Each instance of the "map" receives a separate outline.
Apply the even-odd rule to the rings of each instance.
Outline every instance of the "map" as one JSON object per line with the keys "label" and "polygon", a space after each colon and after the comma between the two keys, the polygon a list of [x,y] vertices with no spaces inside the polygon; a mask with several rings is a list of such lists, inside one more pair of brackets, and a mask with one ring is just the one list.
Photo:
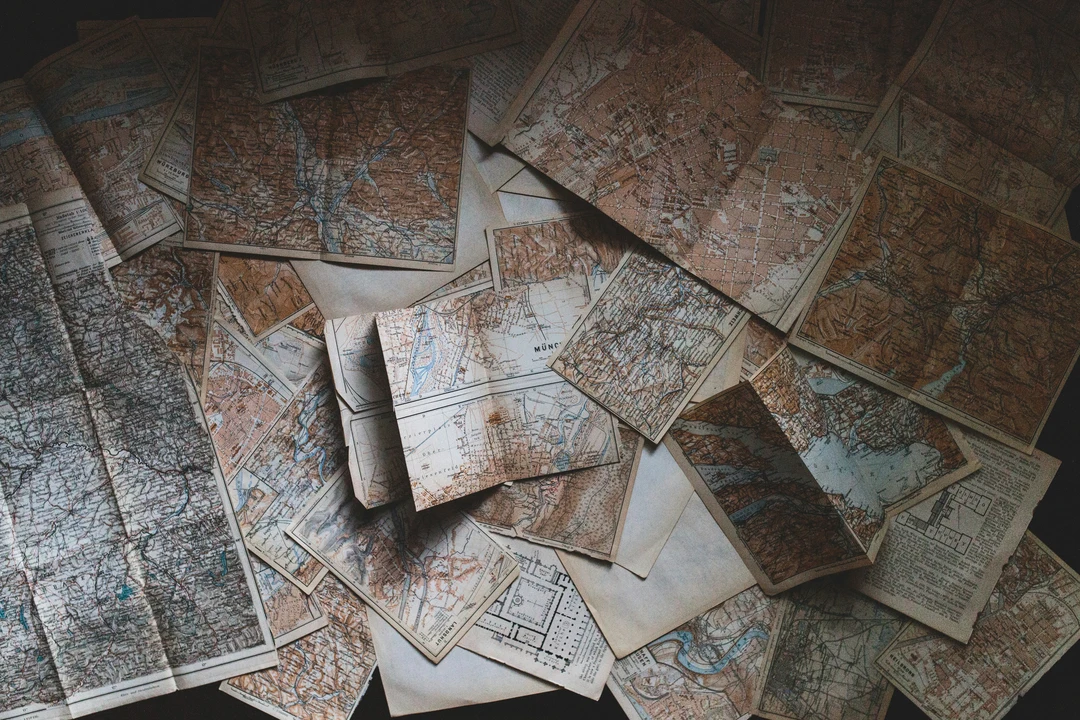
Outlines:
{"label": "map", "polygon": [[770,720],[796,720],[809,717],[831,720],[877,720],[884,716],[894,690],[872,661],[900,632],[904,624],[903,616],[832,581],[824,580],[803,586],[784,596],[778,622],[770,642],[761,691],[754,713]]}
{"label": "map", "polygon": [[501,485],[477,496],[460,507],[466,514],[492,532],[523,538],[531,542],[580,553],[611,562],[615,562],[644,442],[642,438],[629,429],[619,428],[622,451],[620,463]]}
{"label": "map", "polygon": [[123,303],[162,336],[169,348],[189,371],[198,389],[202,392],[205,382],[214,290],[214,274],[216,257],[211,253],[184,250],[173,242],[165,240],[112,269],[111,273]]}
{"label": "map", "polygon": [[[79,188],[78,192],[85,198],[74,174],[52,135],[51,130],[32,99],[24,82],[19,79],[0,84],[0,207],[21,203],[33,203],[47,193],[67,188]],[[92,249],[100,254],[107,268],[121,262],[116,250],[92,208],[90,212],[94,230],[89,236]]]}
{"label": "map", "polygon": [[[182,17],[178,18],[139,18],[138,23],[173,88],[179,88],[192,68],[197,58],[199,40],[209,35],[214,23],[213,18],[203,17]],[[80,41],[96,33],[115,27],[121,21],[107,20],[80,20],[76,22],[77,35]]]}
{"label": "map", "polygon": [[328,625],[279,650],[280,661],[277,667],[230,679],[219,687],[222,691],[280,720],[348,720],[366,691],[376,666],[376,658],[364,603],[333,577],[327,577],[317,588],[314,596],[326,610]]}
{"label": "map", "polygon": [[1029,532],[1024,538],[1003,571],[997,585],[976,624],[968,644],[962,645],[914,622],[909,624],[879,657],[876,664],[888,679],[934,720],[999,720],[1080,637],[1080,577]]}
{"label": "map", "polygon": [[383,76],[454,60],[517,42],[521,39],[510,0],[491,0],[484,2],[425,0],[402,4],[369,0],[359,3],[348,0],[245,0],[242,5],[251,39],[251,54],[257,59],[256,68],[261,102],[276,100],[351,80]]}
{"label": "map", "polygon": [[654,443],[660,440],[737,335],[748,316],[741,308],[680,268],[654,255],[633,253],[626,256],[602,292],[585,311],[549,363],[552,369]]}
{"label": "map", "polygon": [[823,250],[834,224],[849,206],[866,164],[832,129],[814,123],[774,101],[758,81],[704,36],[690,32],[639,2],[597,1],[524,103],[504,141],[506,147],[559,184],[590,203],[693,274],[771,323],[789,325],[788,311],[804,277]]}
{"label": "map", "polygon": [[502,542],[513,554],[520,568],[520,575],[484,613],[476,623],[462,638],[459,646],[595,700],[599,699],[615,658],[605,639],[554,550],[533,545],[523,540],[507,539]]}
{"label": "map", "polygon": [[961,189],[888,157],[882,159],[807,313],[792,342],[882,386],[1013,447],[1030,452],[1080,348],[1080,329],[1074,321],[1080,311],[1080,253],[1074,243],[995,209]]}
{"label": "map", "polygon": [[362,314],[331,320],[328,325],[327,348],[331,362],[336,390],[344,402],[355,412],[375,406],[390,405],[390,390],[374,314]]}
{"label": "map", "polygon": [[759,689],[766,650],[779,608],[778,603],[754,586],[702,614],[615,663],[608,686],[629,717],[641,720],[665,720],[679,718],[709,718],[713,720],[736,720],[750,713],[754,698]]}
{"label": "map", "polygon": [[327,625],[328,619],[314,595],[305,595],[298,587],[255,556],[250,556],[252,566],[263,605],[275,643],[279,649]]}
{"label": "map", "polygon": [[67,48],[38,63],[25,77],[26,85],[120,256],[125,259],[182,229],[167,199],[136,179],[176,96],[135,17],[111,29]]}
{"label": "map", "polygon": [[225,477],[230,479],[239,468],[240,464],[270,430],[275,420],[294,396],[297,388],[226,322],[218,321],[213,324],[207,380],[206,399],[204,405],[211,436]]}
{"label": "map", "polygon": [[492,268],[489,260],[485,260],[477,266],[464,273],[456,279],[445,284],[417,302],[417,304],[423,303],[450,295],[462,295],[492,287]]}
{"label": "map", "polygon": [[337,472],[344,469],[346,450],[328,364],[324,363],[302,384],[230,481],[233,503],[247,547],[309,594],[325,573],[325,569],[284,532],[309,498]]}
{"label": "map", "polygon": [[[325,362],[327,355],[326,346],[324,342],[297,328],[292,322],[270,332],[254,345],[267,361],[277,366],[291,382],[300,382],[314,372],[321,363]],[[317,307],[311,310],[318,314]],[[306,312],[302,318],[309,316]]]}
{"label": "map", "polygon": [[768,364],[769,360],[786,345],[784,336],[768,325],[756,318],[751,318],[746,326],[746,346],[744,352],[741,375],[742,379],[749,380],[763,367]]}
{"label": "map", "polygon": [[30,218],[24,205],[0,210],[0,254],[5,260],[1,288],[0,433],[5,439],[5,472],[0,478],[0,607],[9,619],[0,629],[0,664],[9,680],[0,691],[0,706],[9,711],[83,714],[273,665],[276,661],[273,642],[238,529],[227,509],[227,495],[194,393],[162,339],[123,306],[98,256],[84,257],[80,268],[53,263],[52,285],[43,254],[94,228],[85,204],[76,197],[65,204],[41,208]]}
{"label": "map", "polygon": [[355,495],[366,508],[378,507],[410,496],[409,476],[396,417],[392,405],[382,404],[355,413],[347,407],[342,406],[342,425],[346,430],[346,443],[348,447],[348,464]]}
{"label": "map", "polygon": [[901,72],[926,33],[940,4],[940,0],[780,0],[770,3],[764,78],[766,86],[785,100],[874,112],[891,84]]}
{"label": "map", "polygon": [[545,362],[588,299],[586,290],[570,279],[563,278],[496,291],[488,290],[461,297],[447,296],[422,305],[377,314],[379,335],[416,509],[423,509],[505,482],[617,462],[620,456],[614,417],[548,369]]}
{"label": "map", "polygon": [[255,96],[250,53],[237,47],[204,45],[200,48],[199,84],[185,246],[293,258],[450,270],[454,263],[459,194],[469,87],[468,70],[445,67],[429,68],[327,94],[309,95],[280,103],[262,104]]}
{"label": "map", "polygon": [[460,512],[445,508],[418,515],[405,502],[374,510],[365,510],[356,499],[341,472],[312,498],[289,529],[290,535],[333,571],[335,575],[433,662],[438,663],[485,611],[519,575],[518,563],[496,541]]}
{"label": "map", "polygon": [[274,330],[296,318],[315,304],[299,277],[288,262],[224,254],[220,256],[217,271],[217,278],[229,304],[244,324],[244,328],[254,339],[261,339]]}
{"label": "map", "polygon": [[959,484],[945,490],[937,497],[929,508],[929,516],[923,517],[919,511],[926,509],[922,504],[897,516],[896,524],[910,529],[941,544],[960,555],[966,554],[974,538],[961,528],[956,527],[963,513],[971,513],[978,519],[984,519],[992,503],[992,498]]}

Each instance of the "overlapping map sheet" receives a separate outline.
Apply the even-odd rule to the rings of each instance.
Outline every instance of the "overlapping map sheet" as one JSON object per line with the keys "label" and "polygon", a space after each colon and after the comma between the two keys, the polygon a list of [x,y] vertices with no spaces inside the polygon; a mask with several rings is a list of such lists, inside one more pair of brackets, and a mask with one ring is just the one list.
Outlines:
{"label": "overlapping map sheet", "polygon": [[[173,88],[180,88],[197,57],[199,40],[211,33],[215,19],[207,17],[181,17],[179,18],[139,18],[138,23]],[[120,22],[112,20],[81,20],[76,22],[76,30],[79,40],[83,40],[99,32],[115,27]]]}
{"label": "overlapping map sheet", "polygon": [[894,689],[874,664],[874,659],[900,632],[904,625],[903,616],[830,580],[820,580],[798,588],[780,598],[780,616],[770,638],[760,691],[753,713],[770,720],[799,720],[810,717],[826,720],[881,720],[885,716]]}
{"label": "overlapping map sheet", "polygon": [[463,511],[490,531],[522,538],[540,544],[581,553],[604,560],[615,561],[644,444],[642,438],[629,429],[619,428],[622,450],[620,463],[501,485],[471,499],[460,505]]}
{"label": "overlapping map sheet", "polygon": [[655,255],[634,252],[625,257],[602,292],[583,313],[548,364],[552,369],[650,440],[658,443],[730,345],[749,317],[744,310],[684,270]]}
{"label": "overlapping map sheet", "polygon": [[846,369],[1015,448],[1030,452],[1080,349],[1080,254],[1075,243],[996,209],[960,188],[886,156],[881,159],[831,265],[791,342]]}
{"label": "overlapping map sheet", "polygon": [[714,720],[737,720],[749,714],[761,683],[765,654],[779,608],[779,601],[763,594],[755,585],[651,642],[641,649],[616,662],[607,685],[630,720],[664,720],[670,718],[710,718]]}
{"label": "overlapping map sheet", "polygon": [[1080,577],[1030,533],[1026,534],[1004,570],[966,646],[915,623],[909,623],[877,659],[877,667],[902,692],[934,720],[999,720],[1080,638]]}
{"label": "overlapping map sheet", "polygon": [[242,329],[253,339],[261,339],[312,308],[314,303],[304,284],[288,262],[260,258],[223,254],[220,258],[217,269],[217,280],[224,294],[224,300],[240,321]]}
{"label": "overlapping map sheet", "polygon": [[520,37],[511,0],[491,0],[487,2],[421,0],[405,3],[388,0],[299,0],[244,0],[242,8],[251,40],[251,52],[256,61],[259,98],[265,103],[351,80],[384,76],[449,61],[519,42]]}
{"label": "overlapping map sheet", "polygon": [[793,300],[804,278],[821,254],[863,177],[866,163],[830,127],[820,126],[777,103],[757,80],[705,37],[680,26],[640,2],[597,0],[583,17],[565,28],[548,64],[540,66],[534,91],[527,85],[511,113],[515,119],[503,142],[508,148],[556,182],[593,205],[690,272],[770,322],[787,326],[794,317]]}
{"label": "overlapping map sheet", "polygon": [[505,539],[500,542],[512,552],[520,568],[520,575],[495,602],[491,604],[477,622],[460,640],[459,646],[595,700],[599,699],[615,658],[601,632],[554,550],[516,539]]}
{"label": "overlapping map sheet", "polygon": [[328,625],[328,619],[314,595],[307,595],[298,587],[272,568],[264,563],[256,556],[251,556],[250,559],[263,605],[276,646],[281,648]]}
{"label": "overlapping map sheet", "polygon": [[463,514],[450,508],[418,514],[404,503],[367,511],[354,496],[342,472],[313,496],[288,530],[291,536],[335,573],[338,578],[435,663],[441,661],[482,614],[520,574],[513,556]]}
{"label": "overlapping map sheet", "polygon": [[331,93],[306,96],[264,106],[256,99],[251,54],[244,48],[204,43],[200,48],[198,88],[185,246],[293,258],[449,270],[453,269],[470,75],[465,69],[433,67]]}
{"label": "overlapping map sheet", "polygon": [[760,0],[646,0],[650,6],[663,13],[673,21],[702,33],[755,77],[760,79],[763,50],[763,43],[759,28],[764,3]]}
{"label": "overlapping map sheet", "polygon": [[620,458],[615,418],[545,366],[546,359],[588,300],[587,289],[568,278],[440,299],[410,308],[377,314],[378,330],[415,506],[419,510],[506,482],[618,462]]}
{"label": "overlapping map sheet", "polygon": [[0,473],[0,608],[10,615],[0,636],[0,663],[7,679],[0,693],[5,716],[84,714],[276,664],[274,644],[237,526],[227,508],[228,499],[193,389],[161,338],[123,306],[99,257],[84,244],[67,245],[94,228],[81,194],[69,191],[41,207],[31,217],[23,205],[0,210],[0,253],[6,259],[0,285],[3,306],[0,387],[0,433],[5,439],[4,473]]}
{"label": "overlapping map sheet", "polygon": [[222,691],[280,720],[348,720],[366,691],[377,664],[364,602],[333,577],[327,577],[315,591],[314,596],[325,610],[328,621],[326,626],[279,650],[280,661],[277,667],[233,678],[220,685]]}
{"label": "overlapping map sheet", "polygon": [[819,576],[872,563],[884,536],[885,520],[975,471],[979,463],[964,439],[937,416],[900,397],[881,390],[817,359],[784,349],[751,380],[683,413],[673,426],[667,443],[704,501],[767,593],[775,593]]}

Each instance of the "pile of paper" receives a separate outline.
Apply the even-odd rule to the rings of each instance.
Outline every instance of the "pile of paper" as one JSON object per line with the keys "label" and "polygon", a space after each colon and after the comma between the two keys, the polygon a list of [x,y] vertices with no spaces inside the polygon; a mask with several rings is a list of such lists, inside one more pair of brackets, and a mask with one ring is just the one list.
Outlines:
{"label": "pile of paper", "polygon": [[1069,238],[1063,203],[1080,178],[1080,126],[1069,100],[1080,92],[1080,15],[1062,5],[1031,0],[551,1],[226,0],[216,19],[86,21],[79,42],[0,87],[0,332],[0,679],[0,717],[78,715],[207,682],[279,719],[349,718],[378,667],[393,716],[565,689],[595,700],[608,688],[630,718],[878,720],[897,688],[935,720],[998,720],[1080,637],[1080,577],[1026,529],[1059,464],[1034,446],[1080,351],[1080,251]]}

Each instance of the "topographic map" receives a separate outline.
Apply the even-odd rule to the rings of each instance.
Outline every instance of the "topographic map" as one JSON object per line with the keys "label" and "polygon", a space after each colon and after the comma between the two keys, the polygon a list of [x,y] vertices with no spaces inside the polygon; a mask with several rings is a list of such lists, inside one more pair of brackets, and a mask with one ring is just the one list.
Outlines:
{"label": "topographic map", "polygon": [[243,324],[243,328],[252,338],[259,339],[297,317],[307,309],[314,306],[312,298],[299,277],[288,262],[223,254],[220,258],[217,269],[217,279],[225,295],[225,300]]}
{"label": "topographic map", "polygon": [[[57,145],[45,120],[29,95],[25,83],[19,79],[0,84],[0,207],[21,203],[35,204],[43,195],[67,188],[78,188],[79,184],[63,153]],[[90,208],[93,230],[88,236],[93,250],[100,253],[106,266],[110,267],[121,261],[95,212]],[[85,197],[80,187],[78,192]]]}
{"label": "topographic map", "polygon": [[334,574],[432,661],[438,663],[520,573],[512,555],[459,511],[444,508],[418,515],[404,502],[370,511],[360,506],[342,472],[314,496],[289,529],[289,534],[329,568]]}
{"label": "topographic map", "polygon": [[447,296],[419,306],[377,314],[378,330],[416,509],[422,509],[505,482],[617,462],[620,458],[614,417],[547,368],[545,362],[588,299],[587,289],[570,279],[563,278],[496,291],[488,290],[461,297]]}
{"label": "topographic map", "polygon": [[479,495],[461,506],[463,511],[490,531],[523,538],[531,542],[580,553],[611,562],[615,561],[643,446],[643,439],[631,430],[619,427],[622,450],[619,463],[502,485]]}
{"label": "topographic map", "polygon": [[429,68],[329,94],[310,95],[266,106],[255,97],[251,57],[247,49],[203,44],[200,49],[199,82],[185,246],[286,257],[449,270],[453,267],[469,84],[467,69]]}
{"label": "topographic map", "polygon": [[651,254],[630,253],[625,257],[602,292],[582,315],[549,363],[552,369],[654,443],[659,441],[749,318],[741,308],[677,266]]}
{"label": "topographic map", "polygon": [[495,602],[491,604],[477,622],[462,638],[459,646],[595,700],[600,698],[615,657],[554,549],[535,546],[526,541],[506,539],[501,543],[513,553],[520,568],[520,575]]}
{"label": "topographic map", "polygon": [[269,564],[309,593],[325,573],[325,569],[284,532],[309,498],[337,472],[344,469],[346,450],[328,363],[323,363],[297,390],[295,394],[244,461],[241,468],[230,480],[230,491],[246,545]]}
{"label": "topographic map", "polygon": [[644,720],[673,720],[677,718],[709,718],[713,720],[736,720],[749,714],[760,685],[766,649],[779,610],[778,601],[767,596],[755,585],[702,614],[615,663],[608,686],[629,717]]}
{"label": "topographic map", "polygon": [[244,459],[271,428],[275,420],[295,394],[296,388],[234,329],[220,319],[213,324],[206,390],[205,410],[212,439],[225,477],[230,480]]}
{"label": "topographic map", "polygon": [[376,666],[376,657],[367,618],[367,610],[360,599],[333,577],[326,577],[315,590],[314,597],[325,610],[327,625],[280,649],[278,667],[230,679],[219,686],[222,691],[280,720],[348,720],[367,689]]}
{"label": "topographic map", "polygon": [[760,696],[753,713],[772,720],[798,720],[809,717],[824,720],[878,720],[884,717],[894,689],[873,663],[874,658],[897,636],[904,624],[903,616],[831,580],[822,580],[798,588],[781,598],[780,618],[770,639]]}
{"label": "topographic map", "polygon": [[511,151],[712,286],[770,322],[788,324],[786,313],[805,274],[819,257],[832,228],[849,204],[866,166],[832,128],[820,126],[775,102],[759,82],[706,38],[686,30],[638,1],[598,0],[526,101],[504,141]]}
{"label": "topographic map", "polygon": [[968,644],[963,645],[917,623],[910,623],[878,658],[877,665],[889,680],[934,720],[998,720],[1080,637],[1080,577],[1030,533],[1026,533],[1005,569],[975,626]]}
{"label": "topographic map", "polygon": [[328,619],[314,595],[305,595],[303,591],[253,554],[250,559],[263,605],[276,646],[281,648],[327,625]]}
{"label": "topographic map", "polygon": [[1021,450],[1030,451],[1080,349],[1080,329],[1074,321],[1080,313],[1080,254],[1075,243],[998,211],[963,190],[888,157],[881,159],[870,185],[799,329],[791,342],[880,385]]}
{"label": "topographic map", "polygon": [[188,369],[198,389],[202,392],[204,388],[214,292],[215,255],[211,253],[185,250],[172,241],[166,241],[156,245],[112,269],[111,273],[121,298],[128,307],[162,336],[169,348]]}
{"label": "topographic map", "polygon": [[182,230],[168,200],[136,179],[165,120],[176,95],[135,18],[131,19],[44,59],[25,76],[26,85],[121,257],[125,259],[158,241]]}
{"label": "topographic map", "polygon": [[0,664],[9,680],[0,691],[0,707],[22,715],[51,707],[51,712],[81,714],[274,665],[274,645],[236,524],[227,508],[228,501],[196,399],[180,365],[157,334],[124,308],[98,256],[85,257],[82,265],[53,265],[52,286],[43,254],[94,227],[83,201],[76,199],[38,210],[32,223],[24,205],[0,211],[0,255],[3,259],[0,383],[0,433],[5,439],[5,471],[0,478],[0,607],[9,621],[0,624]]}

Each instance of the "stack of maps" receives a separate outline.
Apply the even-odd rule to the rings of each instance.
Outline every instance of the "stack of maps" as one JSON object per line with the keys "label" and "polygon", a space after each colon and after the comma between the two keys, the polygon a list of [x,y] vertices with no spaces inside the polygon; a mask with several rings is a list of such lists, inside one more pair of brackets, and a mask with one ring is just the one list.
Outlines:
{"label": "stack of maps", "polygon": [[0,88],[0,673],[0,718],[71,718],[206,683],[278,719],[347,719],[360,704],[376,668],[394,717],[562,690],[596,700],[608,691],[630,719],[881,720],[896,689],[934,720],[999,720],[1080,638],[1080,577],[1026,528],[1061,463],[1035,446],[1080,351],[1080,247],[1072,241],[1063,208],[1080,174],[1080,5],[1050,0],[417,0],[225,0],[216,18],[89,20],[78,24],[80,40]]}

